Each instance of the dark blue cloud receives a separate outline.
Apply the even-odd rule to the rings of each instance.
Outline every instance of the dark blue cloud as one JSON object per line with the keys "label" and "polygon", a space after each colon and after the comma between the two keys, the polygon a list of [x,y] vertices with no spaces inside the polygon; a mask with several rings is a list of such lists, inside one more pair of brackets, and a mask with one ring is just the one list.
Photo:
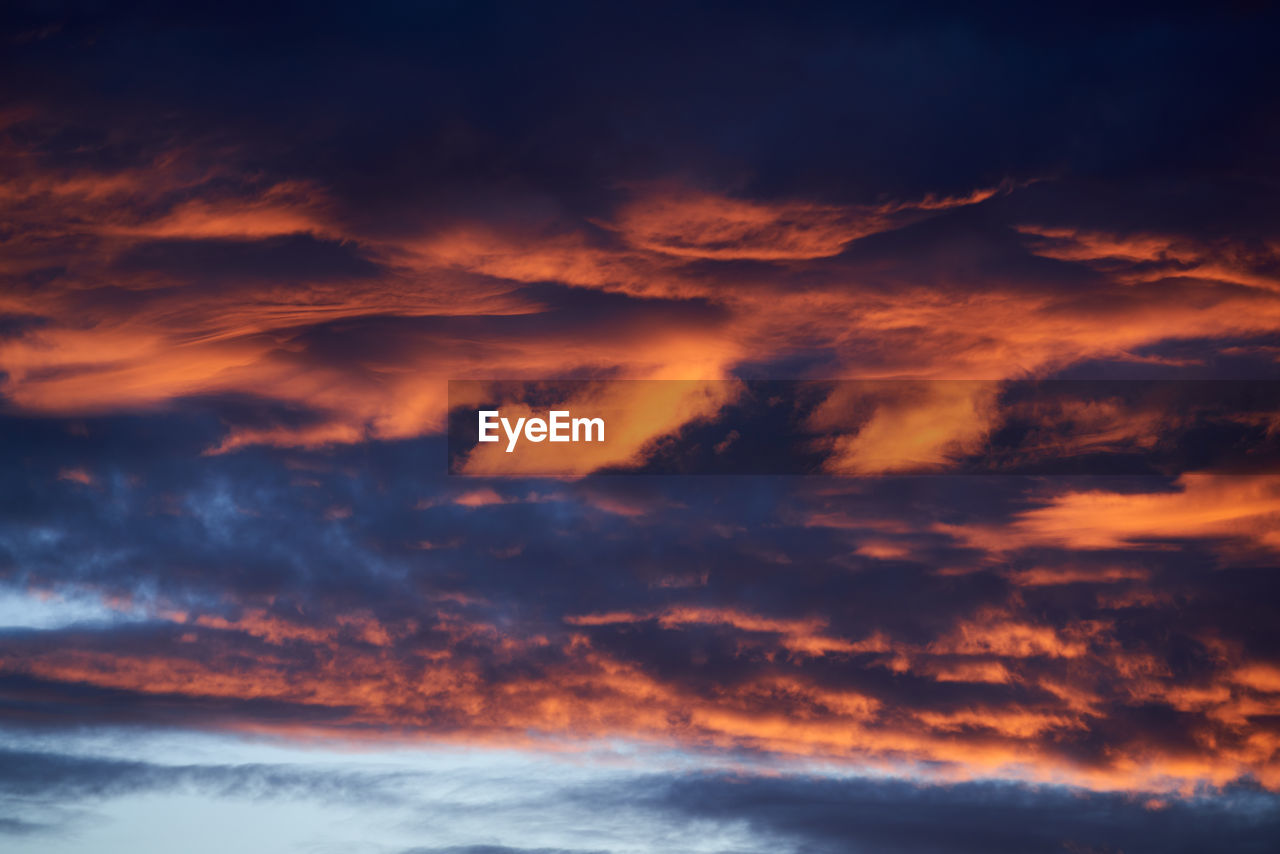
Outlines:
{"label": "dark blue cloud", "polygon": [[695,777],[656,784],[648,802],[691,820],[743,823],[780,850],[801,852],[890,852],[894,854],[1046,854],[1062,852],[1124,852],[1128,854],[1198,854],[1211,851],[1266,852],[1280,828],[1274,797],[1244,789],[1219,800],[1191,800],[1152,804],[1139,795],[1086,793],[1050,788],[1028,788],[999,783],[972,783],[930,787],[901,781]]}

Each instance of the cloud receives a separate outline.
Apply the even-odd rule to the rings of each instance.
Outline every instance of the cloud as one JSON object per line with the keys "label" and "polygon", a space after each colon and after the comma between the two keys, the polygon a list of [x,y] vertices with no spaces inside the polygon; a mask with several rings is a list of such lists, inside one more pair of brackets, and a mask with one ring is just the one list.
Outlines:
{"label": "cloud", "polygon": [[919,786],[910,782],[860,779],[731,778],[703,776],[654,783],[650,797],[661,809],[692,818],[744,824],[782,850],[825,852],[887,850],[909,854],[970,854],[998,852],[1058,852],[1062,851],[1189,852],[1225,845],[1241,851],[1262,851],[1273,828],[1259,817],[1268,809],[1246,792],[1219,805],[1195,801],[1166,803],[1119,795],[1091,795],[1061,789],[1016,787],[1000,783],[971,783],[940,787]]}
{"label": "cloud", "polygon": [[[1272,583],[1239,552],[1174,531],[1173,548],[1148,548],[1144,527],[1136,555],[1048,541],[1035,513],[1075,493],[1029,478],[737,479],[733,492],[708,478],[590,478],[553,484],[515,479],[487,484],[415,474],[440,465],[445,449],[432,441],[378,442],[343,450],[247,449],[239,454],[200,456],[218,425],[175,413],[166,417],[100,417],[54,432],[45,420],[6,423],[8,442],[25,447],[23,471],[12,472],[0,541],[8,583],[75,598],[78,590],[129,619],[6,631],[0,645],[8,721],[55,728],[71,721],[128,722],[369,741],[403,738],[485,745],[624,738],[696,749],[744,751],[962,778],[995,774],[1112,789],[1182,790],[1247,777],[1275,786],[1275,749],[1268,721],[1277,706],[1267,678],[1280,650],[1266,621]],[[1223,477],[1202,502],[1220,511],[1254,480]],[[1121,498],[1179,500],[1196,482],[1153,494],[1151,479],[1133,479]],[[57,475],[70,464],[94,473],[93,487]],[[866,542],[905,544],[894,552],[859,553]]]}
{"label": "cloud", "polygon": [[[338,802],[360,804],[365,811],[364,839],[386,841],[414,836],[415,814],[429,818],[433,836],[457,842],[399,849],[417,854],[558,854],[630,850],[628,846],[651,844],[671,833],[699,833],[698,851],[740,850],[745,839],[779,851],[843,851],[891,847],[897,851],[954,854],[969,852],[1092,850],[1118,844],[1129,852],[1196,852],[1211,844],[1227,844],[1237,851],[1264,851],[1275,830],[1269,820],[1275,796],[1243,786],[1220,798],[1159,798],[1143,792],[1107,794],[996,781],[933,785],[902,779],[804,774],[653,771],[618,769],[585,782],[567,774],[532,794],[503,777],[446,771],[447,784],[429,767],[407,764],[391,769],[357,761],[340,770],[323,763],[198,764],[174,765],[72,754],[10,751],[0,779],[0,795],[11,805],[38,801],[48,817],[72,804],[100,809],[101,815],[78,814],[75,838],[94,839],[112,805],[189,790],[216,801],[288,801],[329,806]],[[11,840],[38,834],[44,844],[56,844],[58,828],[8,816],[0,826]],[[396,810],[396,831],[367,820],[371,811]],[[530,821],[531,810],[546,820],[578,822],[549,832],[542,820]],[[485,822],[479,831],[473,817],[482,810]],[[590,819],[610,815],[607,825]]]}
{"label": "cloud", "polygon": [[1098,489],[1062,492],[1039,506],[1022,511],[1007,528],[954,529],[953,534],[981,547],[997,550],[1040,544],[1083,549],[1112,549],[1144,545],[1157,548],[1162,542],[1203,538],[1235,540],[1272,550],[1280,543],[1273,532],[1280,509],[1280,479],[1270,475],[1209,475],[1192,473],[1180,476],[1169,491],[1132,493]]}
{"label": "cloud", "polygon": [[206,791],[213,797],[241,797],[318,798],[324,800],[383,800],[389,796],[388,785],[397,781],[395,774],[385,777],[330,770],[319,771],[303,767],[260,765],[161,765],[146,762],[63,754],[4,750],[4,770],[0,777],[0,790],[5,796],[39,797],[66,800],[118,797],[142,791],[190,787]]}
{"label": "cloud", "polygon": [[[833,435],[831,455],[825,460],[825,469],[830,473],[859,475],[939,470],[957,457],[976,450],[994,425],[996,386],[986,383],[877,384],[868,388],[855,383],[841,383],[810,418],[810,428]],[[857,431],[841,436],[840,426],[863,421]]]}
{"label": "cloud", "polygon": [[[18,621],[0,630],[0,718],[11,731],[60,739],[79,729],[192,730],[360,746],[411,743],[576,750],[602,742],[770,766],[772,777],[698,775],[553,795],[654,824],[725,849],[956,851],[1267,850],[1280,774],[1275,485],[1259,473],[1141,477],[609,477],[588,470],[739,456],[777,468],[772,429],[802,423],[801,411],[697,388],[710,380],[1275,379],[1280,311],[1271,9],[1151,17],[1121,9],[1084,27],[1029,7],[987,21],[962,11],[646,9],[567,4],[531,15],[448,6],[251,9],[233,3],[198,12],[130,6],[4,11],[13,94],[0,114],[0,323],[0,580],[18,599],[92,603],[95,618]],[[1012,448],[1017,462],[1151,456],[1166,475],[1218,461],[1207,452],[1275,429],[1272,400],[1226,421],[1163,413],[1118,395],[998,408],[982,392],[937,386],[882,395],[873,408],[839,396],[812,403],[830,440],[802,461],[847,476],[939,469]],[[689,380],[695,393],[632,397],[650,410],[617,452],[587,460],[564,480],[446,478],[446,380]],[[176,789],[219,797],[235,789],[338,801],[375,779],[340,778],[330,790],[296,769],[154,766],[11,751],[0,771],[7,793],[42,792],[58,804]],[[769,430],[721,430],[712,415],[758,404]],[[445,840],[423,834],[424,844],[558,846],[524,837]],[[12,832],[59,822],[19,811],[0,820]]]}
{"label": "cloud", "polygon": [[910,221],[912,215],[975,204],[992,197],[997,190],[979,190],[962,197],[944,198],[929,196],[919,202],[903,202],[863,208],[845,208],[801,202],[764,203],[678,189],[674,191],[653,191],[624,206],[612,225],[627,242],[638,248],[684,258],[734,259],[768,261],[817,259],[839,254],[847,243],[868,235],[898,227]]}

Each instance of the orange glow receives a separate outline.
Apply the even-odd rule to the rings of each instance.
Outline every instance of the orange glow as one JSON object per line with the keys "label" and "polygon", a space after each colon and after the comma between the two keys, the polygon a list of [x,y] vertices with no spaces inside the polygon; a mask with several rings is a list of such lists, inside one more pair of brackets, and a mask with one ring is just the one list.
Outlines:
{"label": "orange glow", "polygon": [[1123,494],[1100,491],[1070,492],[1053,499],[1048,505],[1021,513],[1010,534],[1015,542],[1061,544],[1084,549],[1103,549],[1156,540],[1201,537],[1236,538],[1270,548],[1280,547],[1280,476],[1223,476],[1188,474],[1179,478],[1176,492]]}
{"label": "orange glow", "polygon": [[811,418],[810,428],[828,433],[842,433],[841,424],[856,423],[860,409],[865,410],[866,423],[854,432],[835,438],[832,455],[826,460],[827,471],[839,474],[876,474],[939,469],[954,456],[973,449],[990,428],[997,386],[989,383],[945,382],[869,388],[856,383],[841,383]]}
{"label": "orange glow", "polygon": [[[862,238],[984,200],[1013,186],[841,208],[805,200],[750,201],[669,184],[632,188],[610,221],[514,226],[459,220],[442,229],[377,234],[340,221],[325,188],[297,182],[227,184],[223,169],[192,162],[190,153],[174,152],[143,168],[113,172],[27,173],[0,193],[0,218],[24,223],[6,245],[6,270],[38,270],[67,262],[52,246],[71,239],[79,246],[65,273],[44,287],[0,292],[0,311],[49,321],[0,342],[1,394],[21,411],[70,415],[153,408],[190,395],[239,394],[304,408],[314,417],[307,424],[236,424],[214,450],[227,453],[250,444],[309,446],[417,436],[443,429],[445,379],[585,376],[706,380],[729,377],[737,364],[783,356],[799,347],[831,353],[826,377],[999,379],[1039,375],[1085,359],[1134,359],[1133,350],[1160,340],[1262,334],[1280,326],[1280,304],[1270,283],[1250,281],[1242,259],[1171,238],[1027,227],[1022,230],[1032,247],[1079,246],[1063,262],[1094,266],[1100,256],[1142,309],[1103,300],[1069,300],[1010,281],[990,281],[979,290],[952,280],[952,268],[848,268],[841,252]],[[357,250],[367,265],[337,282],[315,273],[269,281],[235,280],[216,288],[182,286],[170,272],[119,265],[136,248],[179,241],[239,241],[248,245],[292,235]],[[939,465],[979,441],[989,426],[985,398],[957,396],[882,406],[863,431],[833,444],[833,471],[870,473]],[[700,306],[695,312],[611,313],[608,327],[555,328],[557,313],[524,286],[543,282]],[[1176,289],[1131,279],[1129,267],[1154,261],[1182,264]],[[350,358],[322,360],[307,335],[324,328],[352,347]],[[1099,411],[1093,441],[1124,441],[1123,418]],[[684,421],[654,419],[615,461]],[[747,259],[770,268],[753,272],[714,265]],[[843,424],[844,401],[832,400],[823,415]],[[493,323],[496,317],[538,320],[516,327]],[[430,324],[441,317],[467,320],[468,326]],[[127,290],[134,299],[107,298]]]}
{"label": "orange glow", "polygon": [[[450,639],[447,646],[416,649],[409,644],[417,625],[381,623],[366,613],[341,614],[327,620],[285,618],[256,607],[235,618],[171,614],[188,639],[163,652],[14,648],[5,656],[4,669],[49,679],[172,698],[278,701],[313,709],[326,723],[303,725],[312,732],[368,739],[370,725],[389,738],[412,737],[505,744],[527,738],[626,738],[709,747],[754,749],[883,767],[936,762],[933,773],[953,780],[986,773],[1110,789],[1181,791],[1200,782],[1219,785],[1249,773],[1269,787],[1280,786],[1280,739],[1251,728],[1252,717],[1280,712],[1280,667],[1273,663],[1226,664],[1217,682],[1202,689],[1174,684],[1159,662],[1119,649],[1097,622],[1055,627],[1029,624],[997,610],[983,610],[927,644],[906,644],[881,634],[856,643],[829,637],[821,619],[782,619],[729,610],[674,606],[651,616],[622,612],[571,617],[568,636],[511,635],[466,619],[443,601],[434,629]],[[599,651],[583,631],[653,619],[665,632],[712,624],[738,634],[741,654],[756,663],[751,678],[707,686],[664,680],[642,666]],[[1203,738],[1213,737],[1217,747],[1192,753],[1143,741],[1118,742],[1105,764],[1080,762],[1057,750],[1054,737],[1091,728],[1108,711],[1095,690],[1116,680],[1130,688],[1133,703],[1160,699],[1202,714]],[[868,666],[929,675],[938,681],[998,685],[1039,684],[1047,698],[1032,703],[1011,698],[945,709],[890,705],[857,690],[824,686],[800,669],[807,656],[873,657]],[[483,661],[516,662],[536,650],[544,664],[532,675],[518,668],[495,682]],[[293,725],[238,719],[234,726],[290,732]],[[479,646],[487,650],[483,660],[469,656]],[[786,656],[769,655],[770,643]]]}
{"label": "orange glow", "polygon": [[[556,407],[577,416],[603,418],[605,425],[603,441],[590,443],[525,443],[509,454],[503,441],[475,445],[460,470],[466,474],[586,474],[602,467],[640,462],[643,450],[653,441],[693,421],[712,415],[733,398],[738,389],[733,382],[672,381],[640,382],[590,384],[577,387],[573,393],[558,401]],[[500,401],[492,404],[508,419],[547,417],[546,410],[536,411],[523,403]],[[455,398],[451,403],[456,405],[466,403]],[[487,394],[483,399],[493,401]]]}
{"label": "orange glow", "polygon": [[816,259],[836,255],[853,240],[900,226],[910,220],[902,214],[944,210],[979,203],[995,195],[995,188],[952,198],[929,196],[918,202],[904,202],[861,208],[836,207],[804,202],[761,203],[690,191],[658,192],[643,197],[623,209],[614,226],[632,246],[666,255],[691,258],[738,259],[773,261]]}

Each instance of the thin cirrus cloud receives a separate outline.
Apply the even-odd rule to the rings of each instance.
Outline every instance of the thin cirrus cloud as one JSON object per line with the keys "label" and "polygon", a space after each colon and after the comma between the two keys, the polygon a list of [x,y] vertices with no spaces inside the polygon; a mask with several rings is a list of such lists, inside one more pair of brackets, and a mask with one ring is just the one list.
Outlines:
{"label": "thin cirrus cloud", "polygon": [[1069,490],[1047,497],[1037,505],[1021,511],[1009,525],[996,529],[941,526],[943,530],[979,547],[997,551],[1042,545],[1091,550],[1118,549],[1130,546],[1180,540],[1210,539],[1273,551],[1280,545],[1275,533],[1280,511],[1280,479],[1273,475],[1216,475],[1191,473],[1180,476],[1168,491],[1130,493],[1103,489]]}
{"label": "thin cirrus cloud", "polygon": [[931,195],[917,202],[899,202],[861,208],[850,208],[785,201],[771,204],[688,191],[675,187],[662,192],[649,192],[623,207],[613,223],[605,224],[633,246],[665,255],[699,259],[778,261],[815,259],[837,255],[853,240],[907,224],[913,215],[979,203],[996,194],[996,189],[977,190],[963,197],[938,198]]}

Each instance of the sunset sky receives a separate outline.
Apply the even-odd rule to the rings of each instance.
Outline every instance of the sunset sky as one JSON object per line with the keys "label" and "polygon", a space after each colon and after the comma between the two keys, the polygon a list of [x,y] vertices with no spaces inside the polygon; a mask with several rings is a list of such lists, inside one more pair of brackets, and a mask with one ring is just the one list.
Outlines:
{"label": "sunset sky", "polygon": [[[15,852],[473,854],[1137,854],[1275,851],[1280,822],[1280,16],[1268,3],[1228,4],[1216,13],[1153,6],[1080,8],[701,3],[110,3],[20,1],[0,13],[0,850]],[[564,448],[551,464],[454,451],[451,407],[474,407],[494,381],[571,381],[573,404],[612,413],[609,446]]]}

